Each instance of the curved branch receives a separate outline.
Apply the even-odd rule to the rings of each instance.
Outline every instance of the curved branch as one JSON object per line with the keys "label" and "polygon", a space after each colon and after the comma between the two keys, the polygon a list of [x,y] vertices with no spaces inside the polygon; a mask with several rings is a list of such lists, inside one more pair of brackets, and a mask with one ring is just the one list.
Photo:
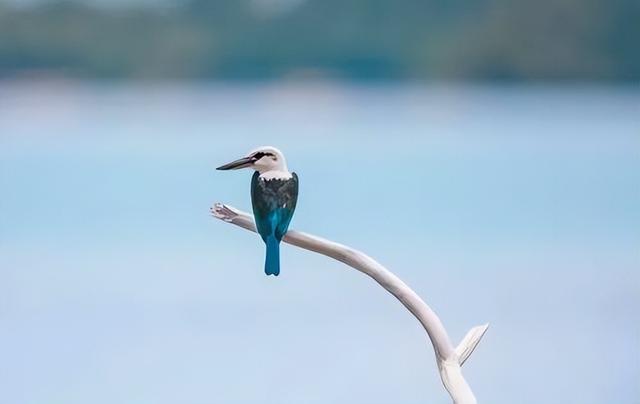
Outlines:
{"label": "curved branch", "polygon": [[[400,279],[372,258],[361,252],[346,246],[318,237],[301,232],[289,230],[282,241],[289,244],[325,255],[340,261],[369,276],[394,296],[415,316],[425,329],[433,345],[442,382],[452,398],[454,404],[476,404],[476,399],[461,372],[461,366],[471,354],[488,328],[488,324],[475,327],[469,331],[458,347],[454,347],[440,319],[430,307],[408,286]],[[229,206],[217,203],[211,209],[212,215],[219,219],[256,233],[255,225],[252,217],[248,214]]]}

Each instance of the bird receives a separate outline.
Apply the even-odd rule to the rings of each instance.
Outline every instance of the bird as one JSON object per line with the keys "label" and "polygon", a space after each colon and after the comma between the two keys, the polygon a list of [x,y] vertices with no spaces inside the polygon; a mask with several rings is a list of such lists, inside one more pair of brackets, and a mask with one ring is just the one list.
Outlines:
{"label": "bird", "polygon": [[255,170],[251,182],[251,198],[255,224],[259,234],[266,245],[266,253],[264,270],[267,275],[279,276],[280,270],[280,243],[287,231],[297,205],[299,183],[297,174],[288,170],[284,154],[276,148],[271,146],[262,146],[251,151],[244,157],[218,167],[217,170],[234,170],[248,168]]}

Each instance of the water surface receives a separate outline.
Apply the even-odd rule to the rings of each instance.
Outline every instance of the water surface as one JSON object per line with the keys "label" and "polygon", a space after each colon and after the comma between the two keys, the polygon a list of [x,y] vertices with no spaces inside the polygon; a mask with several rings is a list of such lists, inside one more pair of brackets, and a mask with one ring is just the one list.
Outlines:
{"label": "water surface", "polygon": [[300,201],[292,226],[365,250],[405,280],[437,311],[456,342],[472,326],[490,321],[490,331],[465,366],[465,374],[481,403],[636,403],[640,373],[640,93],[637,89],[592,87],[352,86],[332,84],[208,85],[119,85],[64,82],[28,84],[0,82],[0,328],[0,401],[10,403],[227,403],[448,403],[438,377],[432,350],[420,326],[400,304],[366,277],[328,258],[284,246],[281,277],[267,277],[262,273],[263,247],[257,236],[209,218],[208,207],[218,200],[249,210],[249,172],[219,173],[213,168],[263,143],[280,146],[301,182]]}

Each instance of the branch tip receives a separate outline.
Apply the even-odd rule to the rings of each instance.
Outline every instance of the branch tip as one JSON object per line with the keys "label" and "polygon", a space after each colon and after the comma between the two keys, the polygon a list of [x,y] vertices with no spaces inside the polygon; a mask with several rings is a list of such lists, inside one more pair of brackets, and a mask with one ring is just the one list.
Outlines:
{"label": "branch tip", "polygon": [[236,211],[232,208],[225,205],[221,203],[216,203],[210,209],[212,216],[218,219],[222,220],[226,222],[230,222],[238,215]]}
{"label": "branch tip", "polygon": [[483,325],[477,326],[468,331],[468,332],[457,347],[456,346],[455,353],[457,353],[459,365],[462,366],[474,350],[486,332],[490,324],[487,323]]}

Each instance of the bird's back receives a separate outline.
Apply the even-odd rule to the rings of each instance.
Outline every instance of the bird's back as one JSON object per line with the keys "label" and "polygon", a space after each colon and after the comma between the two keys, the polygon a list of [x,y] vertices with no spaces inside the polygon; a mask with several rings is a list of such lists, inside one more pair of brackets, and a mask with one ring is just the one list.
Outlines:
{"label": "bird's back", "polygon": [[251,194],[254,217],[258,231],[264,240],[269,235],[274,235],[280,241],[287,230],[296,207],[298,194],[298,176],[293,172],[290,178],[272,178],[266,179],[260,176],[259,172],[255,172],[252,178],[251,187]]}

